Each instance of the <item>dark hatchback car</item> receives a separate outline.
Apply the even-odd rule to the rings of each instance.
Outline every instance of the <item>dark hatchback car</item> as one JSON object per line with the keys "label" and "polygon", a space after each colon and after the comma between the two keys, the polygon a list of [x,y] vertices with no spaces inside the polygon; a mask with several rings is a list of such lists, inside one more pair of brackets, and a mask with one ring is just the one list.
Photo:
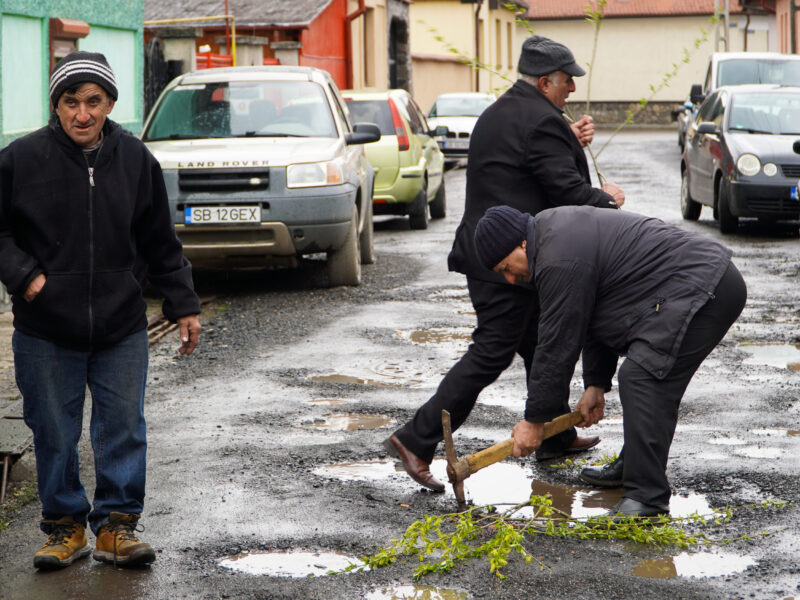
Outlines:
{"label": "dark hatchback car", "polygon": [[696,117],[689,127],[682,162],[681,209],[684,219],[697,220],[703,205],[711,206],[722,233],[731,233],[737,229],[739,217],[755,217],[762,221],[795,220],[800,216],[800,198],[797,193],[800,176],[800,87],[786,87],[770,85],[723,87],[710,94],[700,107]]}

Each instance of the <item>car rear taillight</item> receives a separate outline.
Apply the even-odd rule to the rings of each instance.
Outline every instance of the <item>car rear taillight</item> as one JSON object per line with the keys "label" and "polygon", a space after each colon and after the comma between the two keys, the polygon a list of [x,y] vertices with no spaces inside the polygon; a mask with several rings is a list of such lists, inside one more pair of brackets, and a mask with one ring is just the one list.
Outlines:
{"label": "car rear taillight", "polygon": [[400,151],[408,150],[410,146],[409,143],[409,138],[404,124],[400,115],[400,113],[396,105],[390,97],[388,101],[398,143],[398,147]]}

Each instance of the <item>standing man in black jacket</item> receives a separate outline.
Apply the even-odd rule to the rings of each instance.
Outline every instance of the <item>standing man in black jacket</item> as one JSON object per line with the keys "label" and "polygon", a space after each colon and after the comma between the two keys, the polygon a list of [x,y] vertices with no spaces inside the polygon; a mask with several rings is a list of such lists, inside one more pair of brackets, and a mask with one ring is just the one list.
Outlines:
{"label": "standing man in black jacket", "polygon": [[[145,494],[146,432],[143,408],[148,361],[146,305],[142,297],[143,266],[147,266],[147,277],[164,295],[163,314],[179,324],[180,354],[190,355],[198,343],[200,303],[192,285],[191,267],[173,230],[160,166],[141,141],[107,118],[118,96],[113,72],[102,53],[73,52],[57,63],[50,78],[50,98],[54,109],[48,125],[11,143],[0,152],[0,277],[12,295],[14,320],[13,346],[16,380],[22,396],[25,422],[33,431],[42,514],[41,528],[49,538],[33,558],[35,568],[58,569],[92,553],[85,531],[88,523],[97,538],[93,558],[124,567],[154,562],[155,550],[135,536]],[[87,385],[92,395],[91,435],[96,479],[95,499],[90,503],[79,477],[78,441],[81,435],[84,399]]]}
{"label": "standing man in black jacket", "polygon": [[[466,274],[469,293],[478,321],[469,350],[442,380],[434,396],[418,409],[414,417],[387,440],[386,449],[401,458],[409,475],[420,484],[435,491],[443,491],[445,486],[431,475],[429,468],[437,444],[442,440],[441,410],[450,411],[454,431],[464,423],[482,390],[497,379],[519,353],[528,371],[534,356],[538,312],[535,289],[531,286],[510,286],[501,276],[481,266],[475,258],[473,237],[476,224],[490,206],[509,205],[532,214],[551,207],[571,204],[616,208],[624,203],[624,194],[616,184],[606,182],[602,189],[592,188],[588,166],[582,145],[591,141],[594,129],[591,118],[585,115],[570,128],[563,115],[568,95],[576,89],[573,78],[585,74],[568,47],[541,36],[533,36],[524,42],[518,66],[521,78],[480,116],[472,133],[468,161],[465,211],[448,260],[449,269]],[[588,449],[597,444],[598,438],[580,438],[574,428],[548,440],[537,453],[537,459],[544,460]],[[569,405],[565,401],[561,412],[569,412]]]}
{"label": "standing man in black jacket", "polygon": [[618,375],[620,400],[622,405],[625,457],[622,470],[623,498],[610,515],[649,517],[669,512],[670,488],[666,475],[666,465],[683,394],[701,362],[713,350],[742,311],[746,301],[746,285],[731,259],[731,250],[709,238],[692,234],[652,218],[631,213],[604,211],[589,207],[561,207],[543,211],[534,217],[507,206],[490,207],[475,229],[476,260],[514,284],[533,284],[537,290],[540,312],[537,347],[528,382],[528,395],[524,418],[513,427],[514,457],[526,456],[542,444],[543,423],[559,415],[569,396],[569,387],[576,362],[583,349],[584,393],[577,406],[583,417],[582,427],[597,423],[604,414],[604,393],[610,389],[619,356],[625,356]]}

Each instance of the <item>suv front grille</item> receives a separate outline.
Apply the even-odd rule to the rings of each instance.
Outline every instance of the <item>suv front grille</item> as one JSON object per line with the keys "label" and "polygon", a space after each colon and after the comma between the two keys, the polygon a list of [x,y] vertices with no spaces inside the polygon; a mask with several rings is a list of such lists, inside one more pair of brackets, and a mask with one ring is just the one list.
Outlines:
{"label": "suv front grille", "polygon": [[800,178],[800,164],[782,164],[781,167],[782,172],[785,177],[796,177]]}
{"label": "suv front grille", "polygon": [[180,191],[195,192],[238,191],[248,191],[265,190],[269,188],[269,168],[253,168],[251,169],[185,169],[179,171],[179,187]]}

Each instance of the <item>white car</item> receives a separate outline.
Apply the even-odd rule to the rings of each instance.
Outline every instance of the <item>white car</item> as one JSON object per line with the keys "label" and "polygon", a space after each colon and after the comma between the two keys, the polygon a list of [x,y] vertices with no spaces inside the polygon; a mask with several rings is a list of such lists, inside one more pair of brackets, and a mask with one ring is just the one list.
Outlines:
{"label": "white car", "polygon": [[374,176],[362,144],[380,140],[380,130],[373,124],[352,125],[348,110],[329,73],[311,67],[268,67],[236,67],[202,70],[182,75],[171,82],[159,98],[144,125],[142,139],[161,164],[176,232],[190,261],[197,266],[220,267],[296,266],[301,256],[326,252],[330,285],[359,285],[360,265],[373,262],[372,188]]}
{"label": "white car", "polygon": [[446,136],[437,136],[437,142],[445,157],[446,163],[451,165],[460,159],[468,157],[470,137],[476,121],[485,108],[496,100],[496,95],[489,93],[471,92],[467,93],[448,93],[438,96],[430,109],[427,119],[431,130],[444,125],[449,131]]}

